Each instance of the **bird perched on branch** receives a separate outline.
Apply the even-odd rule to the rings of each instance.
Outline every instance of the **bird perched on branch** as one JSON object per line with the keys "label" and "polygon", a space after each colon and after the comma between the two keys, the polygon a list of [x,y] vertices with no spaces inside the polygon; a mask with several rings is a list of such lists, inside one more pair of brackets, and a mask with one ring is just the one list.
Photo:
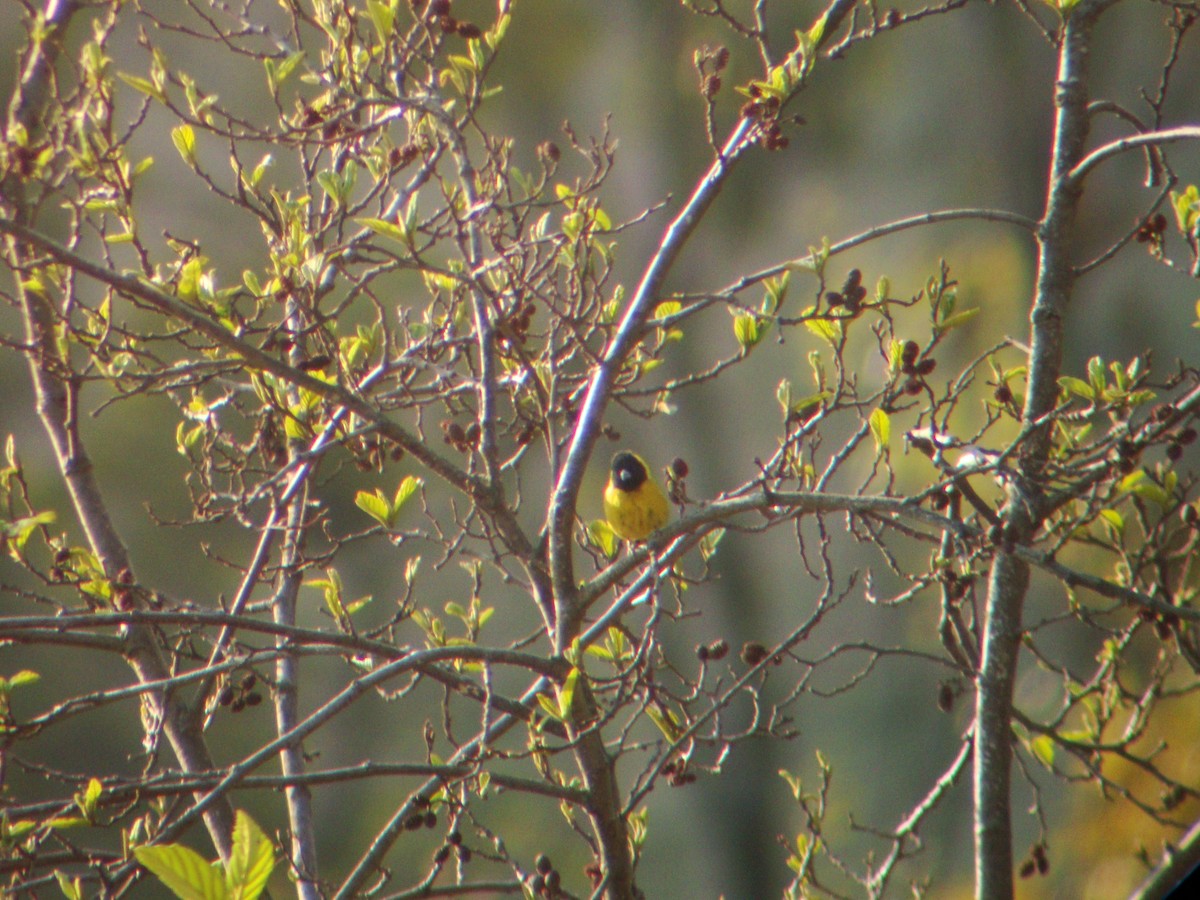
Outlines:
{"label": "bird perched on branch", "polygon": [[644,459],[631,451],[621,451],[613,457],[609,479],[604,492],[604,505],[606,518],[614,533],[626,541],[635,542],[641,541],[666,524],[670,515],[666,496],[652,477]]}

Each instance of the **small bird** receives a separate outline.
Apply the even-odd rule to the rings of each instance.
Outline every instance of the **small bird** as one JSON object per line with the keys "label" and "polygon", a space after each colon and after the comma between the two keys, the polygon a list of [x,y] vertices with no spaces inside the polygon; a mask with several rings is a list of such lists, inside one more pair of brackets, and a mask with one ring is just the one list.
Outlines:
{"label": "small bird", "polygon": [[666,524],[669,517],[668,501],[662,490],[651,476],[646,461],[632,451],[623,451],[616,454],[612,461],[610,476],[604,492],[604,505],[606,518],[614,533],[626,541],[635,542],[641,541]]}

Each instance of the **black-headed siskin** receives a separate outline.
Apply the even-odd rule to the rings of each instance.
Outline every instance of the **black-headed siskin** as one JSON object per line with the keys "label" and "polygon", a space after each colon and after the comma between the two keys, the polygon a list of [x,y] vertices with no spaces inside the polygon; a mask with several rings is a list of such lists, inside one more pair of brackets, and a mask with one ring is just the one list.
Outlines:
{"label": "black-headed siskin", "polygon": [[645,460],[631,451],[621,451],[614,456],[609,479],[604,492],[604,505],[606,518],[611,528],[622,539],[633,542],[641,541],[666,524],[669,517],[669,508],[666,496],[651,475]]}

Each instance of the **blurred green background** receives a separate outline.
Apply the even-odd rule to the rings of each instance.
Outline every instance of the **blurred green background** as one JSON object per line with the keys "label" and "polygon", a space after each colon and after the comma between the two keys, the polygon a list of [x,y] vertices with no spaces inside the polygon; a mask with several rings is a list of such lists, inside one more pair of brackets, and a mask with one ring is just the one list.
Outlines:
{"label": "blurred green background", "polygon": [[[903,216],[953,207],[995,207],[1038,218],[1043,194],[1053,115],[1054,51],[1014,4],[976,4],[856,46],[843,60],[823,62],[794,111],[806,120],[783,153],[753,152],[726,187],[667,283],[671,291],[717,290],[741,275]],[[657,791],[649,801],[651,837],[638,878],[648,897],[774,897],[789,878],[784,847],[805,824],[777,770],[799,773],[815,789],[818,750],[835,764],[827,829],[854,861],[879,844],[850,825],[889,829],[914,805],[953,755],[970,714],[968,697],[947,715],[934,706],[940,669],[891,660],[852,692],[797,705],[797,741],[740,743],[719,777]],[[731,88],[759,72],[755,53],[713,19],[690,16],[667,0],[520,0],[494,79],[505,87],[484,119],[496,132],[514,135],[517,165],[532,170],[538,142],[560,138],[564,119],[582,136],[599,133],[607,116],[618,143],[616,166],[601,196],[615,221],[665,201],[668,207],[618,239],[619,279],[632,288],[669,218],[710,162],[692,53],[703,45],[728,45],[733,55],[718,104],[718,134],[728,131],[741,104]],[[109,407],[85,429],[108,497],[133,549],[141,580],[206,605],[235,588],[238,574],[200,555],[200,541],[236,561],[247,557],[246,534],[232,525],[163,530],[150,517],[184,518],[190,508],[173,436],[178,413],[160,397]],[[811,335],[791,333],[782,344],[769,339],[731,378],[676,396],[677,413],[647,422],[612,417],[613,425],[658,468],[677,455],[689,461],[691,496],[705,498],[754,476],[754,459],[771,454],[780,428],[774,391],[781,377],[806,384]],[[859,267],[868,286],[886,274],[896,297],[916,294],[944,257],[960,284],[960,304],[983,312],[940,350],[939,365],[948,373],[1007,336],[1025,341],[1034,263],[1033,241],[1009,225],[956,223],[907,231],[837,258],[832,272]],[[1131,246],[1117,263],[1080,280],[1070,315],[1068,371],[1079,374],[1092,355],[1125,360],[1150,348],[1165,372],[1177,357],[1194,364],[1194,284]],[[793,628],[822,586],[799,575],[794,538],[775,533],[729,537],[717,557],[716,578],[688,596],[701,615],[670,628],[668,655],[686,668],[698,641],[774,640]],[[1162,835],[1143,818],[1084,789],[1062,794],[1060,784],[1029,768],[1052,818],[1049,877],[1020,882],[1021,896],[1120,897],[1140,875],[1132,854],[1140,841],[1155,855]],[[157,160],[137,195],[143,236],[161,249],[160,232],[199,241],[228,284],[262,263],[262,238],[250,220],[235,221],[188,171],[170,144],[168,118],[153,109],[134,147]],[[1144,113],[1138,91],[1155,91],[1166,46],[1160,6],[1125,2],[1099,28],[1094,56],[1095,92]],[[394,706],[368,697],[313,743],[321,765],[409,759],[421,740],[412,700]],[[893,884],[892,896],[906,895],[908,880],[931,880],[931,897],[962,897],[971,891],[969,776],[920,832],[927,849]],[[1143,160],[1131,154],[1100,169],[1083,207],[1079,259],[1095,257],[1142,215],[1155,192],[1141,185]],[[95,712],[52,731],[20,753],[66,769],[129,770],[138,741],[136,714],[123,719],[129,733],[113,735],[114,719]],[[15,353],[0,355],[0,434],[14,433],[38,504],[64,509],[64,496],[33,409],[28,374]],[[316,795],[326,863],[335,871],[346,865],[396,802],[384,782],[361,782]],[[934,599],[894,609],[868,605],[858,591],[824,624],[823,644],[862,639],[938,651]],[[523,801],[500,797],[492,812],[515,852],[548,852],[572,876],[586,863],[551,803],[533,813]],[[261,70],[167,38],[171,61],[247,116],[261,114]],[[69,673],[64,682],[48,677],[24,700],[33,708],[69,695],[85,667],[89,685],[127,683],[123,667],[65,652],[40,656],[5,647],[1,675],[24,667]],[[338,562],[349,595],[394,599],[409,549],[359,543]],[[669,353],[667,374],[691,371],[736,348],[723,312],[694,327]],[[215,725],[222,760],[232,761],[268,738],[271,716],[263,707]],[[335,526],[362,527],[351,500],[364,477],[344,470],[320,488]],[[786,51],[793,29],[807,26],[821,7],[815,2],[776,2],[769,17],[775,53]],[[1039,837],[1027,783],[1018,776],[1017,857]],[[424,867],[437,841],[419,835],[404,838],[388,863]],[[131,16],[113,50],[119,70],[145,73]],[[1053,698],[1054,685],[1032,670],[1019,685],[1019,698],[1035,713]],[[613,448],[601,443],[580,512],[586,520],[598,516],[603,463]],[[0,30],[0,85],[9,97],[19,28]],[[1196,92],[1178,89],[1166,110],[1167,125],[1197,120]],[[278,799],[239,797],[269,830],[283,822]],[[466,580],[454,571],[436,578],[431,604],[462,597]],[[483,0],[454,0],[456,16],[486,24],[496,5]],[[1185,179],[1200,179],[1200,153],[1176,146],[1169,157]],[[335,663],[308,662],[310,684],[340,684],[346,671]],[[1177,86],[1198,84],[1200,54],[1185,54],[1174,77]],[[909,457],[897,463],[910,487],[931,476],[924,459]],[[1062,605],[1058,590],[1039,584],[1030,615]],[[486,600],[502,608],[520,602],[489,577]],[[868,346],[861,347],[864,380],[877,381],[882,364]],[[505,608],[513,634],[533,626],[532,611]],[[798,304],[810,304],[816,284],[797,275],[791,288]],[[387,488],[413,469],[403,462],[367,484]],[[875,562],[846,545],[838,564],[847,570]],[[8,340],[21,334],[17,316],[4,307],[0,322]],[[14,768],[8,777],[25,792],[38,791],[36,779]],[[819,685],[833,689],[853,667],[822,673]],[[28,584],[5,558],[0,582]],[[1111,121],[1100,120],[1096,139],[1121,133]],[[583,172],[565,156],[561,181]],[[911,315],[912,337],[924,340],[920,315]],[[220,147],[212,144],[213,168],[224,173]],[[28,605],[0,595],[5,613]],[[522,832],[503,827],[509,816],[526,822]],[[535,498],[542,486],[533,475],[524,488]],[[1200,750],[1185,761],[1200,775]],[[1087,657],[1091,644],[1061,650]],[[531,524],[544,506],[528,503]]]}

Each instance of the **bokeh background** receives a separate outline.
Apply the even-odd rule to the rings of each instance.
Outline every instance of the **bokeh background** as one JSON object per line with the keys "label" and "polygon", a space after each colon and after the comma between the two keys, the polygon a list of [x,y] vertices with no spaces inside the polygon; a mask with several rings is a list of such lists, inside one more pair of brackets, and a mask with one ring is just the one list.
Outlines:
{"label": "bokeh background", "polygon": [[[1054,50],[1014,3],[975,3],[855,47],[843,60],[823,62],[794,111],[805,118],[785,153],[753,153],[727,185],[667,285],[682,292],[717,289],[744,274],[903,216],[956,207],[996,208],[1039,216],[1053,124]],[[790,843],[804,822],[777,770],[794,771],[816,788],[818,750],[835,764],[826,826],[852,859],[880,846],[851,825],[892,828],[952,756],[970,714],[966,698],[948,715],[935,708],[939,670],[892,662],[854,691],[797,705],[796,741],[740,743],[719,777],[656,792],[649,802],[651,837],[638,878],[649,897],[773,897],[791,877],[777,835]],[[714,19],[692,16],[668,0],[521,0],[495,76],[505,89],[487,112],[487,125],[514,138],[517,164],[532,170],[538,142],[560,138],[564,120],[581,135],[600,133],[607,117],[620,144],[603,203],[615,221],[662,203],[667,207],[619,238],[619,279],[632,287],[670,216],[710,162],[693,51],[725,44],[733,53],[718,106],[719,134],[731,127],[740,103],[731,88],[759,72],[755,52]],[[209,605],[238,580],[216,557],[244,558],[246,534],[231,527],[160,528],[153,519],[186,518],[189,507],[174,436],[177,413],[163,398],[140,398],[106,409],[86,425],[103,486],[132,547],[142,581]],[[690,462],[690,494],[705,498],[753,476],[755,458],[770,454],[780,429],[774,390],[781,377],[806,384],[811,335],[765,343],[733,378],[676,397],[677,413],[647,421],[612,418],[616,428],[659,467],[677,455]],[[961,222],[906,231],[840,257],[835,272],[858,266],[869,284],[886,274],[897,296],[914,295],[945,258],[960,284],[960,303],[983,311],[939,352],[946,372],[1008,336],[1025,340],[1034,264],[1033,241],[1010,225]],[[1195,284],[1130,246],[1117,263],[1081,279],[1070,313],[1068,371],[1080,374],[1092,355],[1125,360],[1153,348],[1155,365],[1195,364]],[[771,640],[789,631],[821,586],[798,576],[794,541],[731,535],[717,557],[716,578],[688,598],[702,614],[673,628],[668,651],[684,664],[700,640]],[[1164,834],[1138,814],[1083,787],[1067,791],[1031,764],[1028,770],[1051,817],[1049,876],[1020,882],[1020,896],[1121,897],[1139,877],[1138,846],[1157,854]],[[236,221],[192,176],[170,144],[168,117],[153,109],[134,146],[157,159],[137,195],[143,235],[162,248],[161,231],[199,241],[228,284],[262,263],[262,239],[251,221]],[[1125,2],[1099,28],[1094,53],[1095,93],[1144,114],[1140,91],[1155,92],[1167,44],[1160,5]],[[930,882],[929,896],[951,898],[971,893],[969,779],[964,779],[920,833],[927,849],[893,884],[892,896],[907,895],[909,880]],[[316,742],[320,765],[409,758],[421,735],[410,709],[370,697]],[[1100,169],[1083,208],[1079,259],[1093,258],[1143,214],[1155,191],[1143,187],[1143,159],[1130,154]],[[126,770],[138,741],[136,714],[120,725],[102,713],[76,718],[20,752],[67,769]],[[27,373],[16,353],[0,354],[0,433],[14,435],[38,503],[64,509],[64,496],[34,412]],[[346,864],[400,797],[366,782],[318,796],[323,845],[331,868]],[[825,641],[886,640],[937,651],[935,600],[887,611],[854,596],[826,626]],[[61,698],[81,669],[95,686],[128,682],[122,666],[63,652],[40,656],[4,647],[0,675],[26,667],[68,674],[65,684],[49,676],[23,699],[32,709]],[[170,59],[237,110],[262,115],[261,75],[178,42]],[[551,804],[537,814],[502,796],[493,803],[499,831],[520,816],[522,852],[545,851],[570,873],[586,863]],[[350,549],[339,566],[350,596],[394,597],[408,555],[365,545]],[[696,369],[735,346],[724,314],[691,329],[668,356],[668,375]],[[272,724],[265,712],[217,721],[214,734],[224,759],[234,760],[268,737]],[[1165,124],[1196,122],[1200,53],[1185,46]],[[1179,704],[1163,727],[1185,770],[1200,778],[1196,703]],[[774,2],[769,19],[777,54],[820,11],[819,3]],[[359,527],[351,499],[362,478],[342,471],[320,489],[334,522]],[[0,32],[0,86],[9,97],[19,34],[16,3],[6,3],[8,24]],[[1017,854],[1040,838],[1026,781],[1018,776]],[[145,74],[132,16],[113,50],[118,70]],[[1032,670],[1019,685],[1019,697],[1034,712],[1054,699],[1051,682]],[[278,800],[238,796],[267,827],[282,822]],[[1176,146],[1169,156],[1185,180],[1200,180],[1198,151]],[[496,6],[484,0],[454,0],[458,17],[486,23]],[[423,866],[432,850],[413,839],[389,862]],[[598,516],[602,464],[590,473],[583,516]],[[345,678],[336,664],[312,662],[306,672],[315,685]],[[930,476],[919,457],[898,464],[911,486]],[[435,583],[448,601],[461,594],[464,582],[452,574]],[[8,558],[0,561],[3,585],[27,584]],[[8,777],[24,791],[38,791],[37,779],[14,767]],[[20,335],[18,318],[6,307],[0,315],[6,340]],[[849,569],[869,563],[848,545],[838,563]],[[877,378],[878,359],[861,347],[864,378]],[[531,611],[512,611],[513,633],[533,622]],[[490,581],[488,603],[518,602]],[[797,275],[792,292],[810,298],[817,286]],[[1121,128],[1101,118],[1094,138],[1113,137]],[[1030,615],[1062,603],[1049,589]],[[1065,658],[1093,652],[1083,643],[1062,648]],[[385,487],[410,470],[403,466],[377,479]],[[0,600],[5,611],[24,607],[8,592]],[[844,669],[829,672],[827,688],[847,677]]]}

